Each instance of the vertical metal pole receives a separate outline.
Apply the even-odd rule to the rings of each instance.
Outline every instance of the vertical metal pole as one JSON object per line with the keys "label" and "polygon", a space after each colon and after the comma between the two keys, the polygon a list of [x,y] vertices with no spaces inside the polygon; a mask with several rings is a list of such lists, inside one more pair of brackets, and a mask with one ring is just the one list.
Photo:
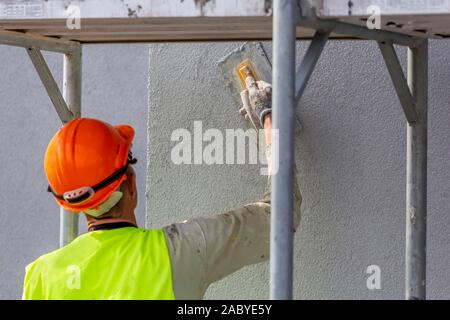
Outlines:
{"label": "vertical metal pole", "polygon": [[[81,46],[80,49],[70,54],[64,54],[63,73],[63,96],[69,108],[74,115],[74,117],[80,117],[81,113],[81,85],[82,71]],[[78,219],[79,215],[72,213],[61,208],[60,211],[60,245],[61,247],[69,243],[78,236]]]}
{"label": "vertical metal pole", "polygon": [[273,166],[279,170],[273,174],[272,193],[272,201],[270,259],[270,299],[292,299],[293,239],[293,175],[294,153],[294,135],[295,115],[294,111],[295,87],[295,42],[296,38],[295,29],[297,12],[296,0],[275,0],[273,4],[273,74],[272,78],[273,84],[273,128],[279,132],[279,137],[272,142],[272,156]]}
{"label": "vertical metal pole", "polygon": [[426,40],[420,45],[408,50],[408,83],[411,91],[416,103],[416,110],[418,115],[418,119],[415,123],[407,125],[407,172],[406,203],[406,252],[405,295],[406,299],[426,299],[426,230],[427,208],[427,112],[428,78],[428,44]]}

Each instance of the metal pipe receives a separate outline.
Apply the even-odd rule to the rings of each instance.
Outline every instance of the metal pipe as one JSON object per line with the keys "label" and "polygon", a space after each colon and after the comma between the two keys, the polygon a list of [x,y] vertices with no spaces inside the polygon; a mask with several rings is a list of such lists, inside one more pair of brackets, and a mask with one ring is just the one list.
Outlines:
{"label": "metal pipe", "polygon": [[396,91],[408,122],[410,124],[414,123],[417,119],[417,112],[416,112],[414,99],[409,88],[401,65],[395,50],[391,42],[378,42],[379,47],[392,80]]}
{"label": "metal pipe", "polygon": [[406,207],[406,255],[405,260],[406,264],[405,281],[405,298],[409,300],[414,299],[426,299],[426,231],[427,209],[427,110],[428,88],[428,44],[426,39],[421,45],[408,50],[408,83],[411,91],[416,103],[416,109],[418,116],[418,120],[413,124],[407,124],[407,164]]}
{"label": "metal pipe", "polygon": [[413,47],[419,44],[422,40],[409,35],[382,30],[374,29],[368,29],[367,27],[348,23],[330,19],[322,19],[317,16],[316,8],[312,7],[311,6],[308,0],[300,0],[300,15],[297,23],[301,23],[301,27],[309,28],[317,30],[332,30],[333,33],[365,39],[369,39],[379,41],[389,41],[395,44]]}
{"label": "metal pipe", "polygon": [[[82,69],[81,48],[73,53],[64,55],[63,78],[63,96],[70,110],[75,117],[80,117],[81,113],[81,87]],[[78,236],[78,221],[79,215],[65,210],[61,207],[60,212],[60,246],[63,246],[69,243]]]}
{"label": "metal pipe", "polygon": [[294,149],[295,103],[295,32],[297,4],[297,0],[275,0],[273,4],[273,73],[272,77],[273,85],[273,128],[278,131],[278,138],[273,139],[272,146],[272,156],[273,166],[278,169],[273,171],[270,253],[270,299],[292,299],[293,239],[293,181]]}
{"label": "metal pipe", "polygon": [[374,29],[372,30],[365,27],[342,22],[336,22],[330,24],[327,28],[332,28],[334,32],[338,34],[349,35],[357,37],[364,39],[369,39],[379,41],[383,41],[388,40],[395,44],[406,46],[414,46],[421,40],[408,35],[405,35],[388,31]]}
{"label": "metal pipe", "polygon": [[46,90],[49,97],[52,102],[57,113],[59,117],[62,121],[64,123],[68,122],[73,116],[66,103],[63,96],[60,91],[56,82],[40,50],[35,48],[26,48],[28,54]]}
{"label": "metal pipe", "polygon": [[43,50],[48,51],[63,53],[73,53],[79,50],[80,45],[78,42],[60,39],[16,31],[0,30],[0,44],[4,44],[13,46],[24,47],[32,47]]}
{"label": "metal pipe", "polygon": [[308,81],[317,63],[329,36],[329,32],[325,32],[317,31],[314,36],[306,52],[298,69],[296,73],[296,88],[295,105],[297,106],[306,87]]}

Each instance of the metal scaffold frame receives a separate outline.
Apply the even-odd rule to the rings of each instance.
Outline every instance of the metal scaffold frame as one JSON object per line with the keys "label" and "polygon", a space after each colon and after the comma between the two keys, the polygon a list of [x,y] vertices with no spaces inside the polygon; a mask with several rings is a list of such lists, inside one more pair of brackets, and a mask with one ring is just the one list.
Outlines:
{"label": "metal scaffold frame", "polygon": [[[340,33],[377,41],[407,120],[407,183],[406,202],[405,299],[426,299],[426,242],[427,156],[427,106],[428,78],[428,40],[397,34],[387,31],[373,30],[336,21],[326,21],[318,19],[311,11],[308,2],[300,1],[298,8],[295,0],[275,0],[273,11],[274,15],[273,48],[273,114],[274,128],[279,129],[279,146],[274,150],[283,150],[278,158],[274,157],[273,161],[278,161],[279,165],[278,173],[274,175],[272,188],[271,249],[271,299],[292,299],[293,234],[289,231],[293,229],[292,193],[293,183],[294,149],[294,127],[295,109],[301,97],[328,38],[331,32]],[[313,28],[316,32],[302,60],[295,76],[293,71],[295,66],[295,29],[297,25]],[[393,44],[408,46],[408,81],[404,75]]]}
{"label": "metal scaffold frame", "polygon": [[[293,299],[293,186],[295,109],[328,39],[356,38],[377,41],[406,117],[407,132],[406,179],[406,234],[405,299],[425,299],[426,275],[427,158],[428,36],[423,34],[417,36],[388,30],[370,29],[350,22],[320,17],[312,3],[317,2],[323,3],[328,1],[286,0],[273,0],[273,15],[273,114],[274,128],[279,130],[279,140],[275,139],[276,149],[283,151],[273,156],[280,170],[273,176],[272,193],[270,280],[271,288],[270,293],[271,299]],[[0,14],[0,43],[25,48],[63,124],[81,114],[81,101],[82,61],[81,54],[82,40],[73,41],[64,33],[58,38],[47,33],[12,31],[17,29],[17,23],[10,31],[3,27]],[[114,38],[114,32],[104,33],[95,38],[97,33],[77,34],[72,38],[87,39],[89,43],[185,40],[205,40],[270,39],[266,32],[267,1],[254,0],[259,6],[261,19],[252,21],[261,25],[261,29],[254,30],[245,37],[240,37],[235,34],[222,36],[217,33],[198,33],[201,29],[211,28],[204,21],[223,24],[223,19],[209,20],[204,17],[198,20],[194,9],[189,13],[198,25],[187,38],[178,38],[164,30],[157,34],[137,33]],[[61,210],[60,219],[60,246],[67,244],[78,235],[78,215]],[[63,89],[61,93],[40,50],[64,53]],[[296,72],[295,44],[298,37],[311,38],[311,42]],[[408,46],[408,62],[407,77],[403,72],[393,45]],[[253,24],[240,20],[242,31]],[[200,8],[201,16],[211,14],[204,8]],[[155,17],[155,11],[149,10],[148,17]],[[180,14],[178,9],[164,14]],[[54,4],[54,0],[44,2],[48,6]],[[234,12],[228,11],[230,18],[234,18]],[[299,28],[309,32],[299,34]],[[127,25],[118,17],[122,27]],[[224,1],[215,1],[227,7]],[[32,28],[36,20],[30,19]],[[335,8],[333,3],[330,10]],[[115,17],[108,17],[109,21]]]}

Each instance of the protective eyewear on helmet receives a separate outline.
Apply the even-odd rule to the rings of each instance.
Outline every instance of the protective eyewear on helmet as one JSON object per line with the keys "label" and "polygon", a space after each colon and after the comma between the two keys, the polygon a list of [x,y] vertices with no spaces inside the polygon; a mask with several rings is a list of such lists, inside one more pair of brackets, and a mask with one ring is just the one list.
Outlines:
{"label": "protective eyewear on helmet", "polygon": [[112,183],[120,178],[127,171],[128,165],[132,165],[136,163],[137,159],[132,157],[131,150],[128,155],[127,162],[124,166],[116,171],[108,177],[102,181],[93,186],[87,186],[68,191],[61,195],[56,193],[49,184],[47,191],[52,193],[56,198],[71,204],[79,204],[86,201],[91,198],[98,191],[106,187]]}

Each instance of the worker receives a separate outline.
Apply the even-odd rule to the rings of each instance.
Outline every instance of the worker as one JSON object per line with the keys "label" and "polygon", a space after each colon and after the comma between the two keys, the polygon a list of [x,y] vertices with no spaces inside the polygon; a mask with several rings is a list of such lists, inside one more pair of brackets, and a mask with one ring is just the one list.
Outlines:
{"label": "worker", "polygon": [[[112,126],[96,119],[78,118],[69,122],[57,132],[51,140],[45,153],[44,166],[49,185],[48,189],[62,208],[74,212],[84,213],[87,220],[88,232],[79,236],[66,246],[40,257],[26,267],[23,292],[23,299],[202,299],[209,285],[246,266],[265,261],[269,258],[270,196],[270,175],[266,192],[261,200],[222,214],[195,218],[159,229],[146,229],[138,228],[134,211],[137,205],[136,175],[132,166],[136,161],[131,152],[134,130],[128,125]],[[270,150],[272,121],[271,110],[271,85],[258,80],[245,93],[251,104],[252,110],[265,130],[269,171],[271,166]],[[299,226],[301,197],[295,177],[294,182],[294,229]]]}

